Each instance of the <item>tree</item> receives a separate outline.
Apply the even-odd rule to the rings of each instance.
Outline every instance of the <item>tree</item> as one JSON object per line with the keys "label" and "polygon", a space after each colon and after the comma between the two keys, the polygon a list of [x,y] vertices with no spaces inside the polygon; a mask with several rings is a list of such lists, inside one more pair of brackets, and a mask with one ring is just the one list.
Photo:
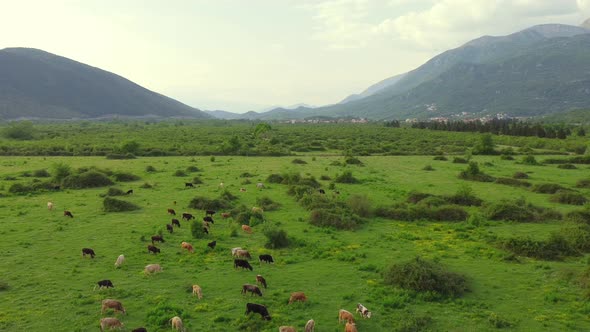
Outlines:
{"label": "tree", "polygon": [[121,152],[126,153],[137,154],[139,151],[140,145],[137,141],[133,140],[129,140],[124,142],[123,142],[121,146],[120,147]]}
{"label": "tree", "polygon": [[491,134],[486,134],[481,136],[480,142],[478,143],[474,149],[474,153],[477,154],[481,154],[486,155],[495,154],[494,145],[493,139]]}
{"label": "tree", "polygon": [[3,134],[6,138],[20,140],[30,140],[34,138],[34,129],[33,124],[29,121],[23,121],[19,122],[14,122],[8,127],[3,131]]}

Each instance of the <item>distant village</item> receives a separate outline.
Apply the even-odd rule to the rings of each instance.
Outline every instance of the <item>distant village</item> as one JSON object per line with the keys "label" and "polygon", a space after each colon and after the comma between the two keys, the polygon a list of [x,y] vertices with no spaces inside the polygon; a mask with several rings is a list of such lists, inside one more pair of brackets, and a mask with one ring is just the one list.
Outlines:
{"label": "distant village", "polygon": [[[453,121],[474,122],[478,121],[484,123],[494,120],[506,120],[510,119],[519,120],[526,120],[526,117],[512,117],[504,113],[498,113],[494,115],[487,115],[478,117],[474,117],[473,113],[463,112],[459,114],[454,114],[448,117],[431,117],[426,119],[410,118],[399,121],[408,124],[420,122],[444,122]],[[312,117],[314,118],[294,119],[278,121],[281,123],[296,124],[305,124],[350,123],[358,123],[362,124],[372,122],[382,122],[386,120],[375,121],[360,117],[361,118],[349,117],[340,118],[324,117]]]}

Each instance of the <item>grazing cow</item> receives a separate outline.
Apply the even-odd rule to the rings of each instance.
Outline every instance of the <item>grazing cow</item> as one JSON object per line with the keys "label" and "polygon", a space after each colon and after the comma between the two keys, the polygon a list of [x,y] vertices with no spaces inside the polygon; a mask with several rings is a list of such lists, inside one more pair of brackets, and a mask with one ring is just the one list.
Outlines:
{"label": "grazing cow", "polygon": [[232,256],[235,256],[237,251],[237,250],[241,250],[243,248],[239,247],[236,247],[231,249]]}
{"label": "grazing cow", "polygon": [[348,311],[340,308],[338,318],[338,323],[341,323],[342,321],[346,321],[350,323],[354,323],[354,318],[352,314]]}
{"label": "grazing cow", "polygon": [[360,314],[362,318],[371,318],[371,313],[366,307],[359,303],[357,305],[356,312]]}
{"label": "grazing cow", "polygon": [[73,216],[71,212],[66,210],[64,212],[64,216],[66,216],[72,218],[73,218]]}
{"label": "grazing cow", "polygon": [[270,316],[266,307],[266,306],[258,304],[252,303],[247,303],[246,305],[247,309],[245,314],[250,314],[248,313],[252,312],[260,314],[263,319],[271,321],[271,316]]}
{"label": "grazing cow", "polygon": [[203,221],[209,223],[214,224],[214,221],[212,217],[210,216],[205,216],[204,218],[203,216]]}
{"label": "grazing cow", "polygon": [[202,288],[198,285],[193,285],[192,288],[192,293],[194,297],[195,295],[199,298],[197,299],[202,299],[203,296],[202,292]]}
{"label": "grazing cow", "polygon": [[169,208],[168,210],[167,208],[167,213],[172,215],[176,215],[175,210]]}
{"label": "grazing cow", "polygon": [[173,226],[175,225],[179,227],[180,229],[180,223],[178,219],[173,219],[172,218],[171,223]]}
{"label": "grazing cow", "polygon": [[345,332],[358,332],[357,328],[355,323],[347,322],[345,326]]}
{"label": "grazing cow", "polygon": [[306,323],[305,328],[305,332],[314,332],[315,330],[315,321],[312,319],[311,319]]}
{"label": "grazing cow", "polygon": [[190,243],[186,242],[182,242],[181,244],[181,248],[183,249],[187,249],[190,253],[193,253],[194,252],[194,248],[193,247]]}
{"label": "grazing cow", "polygon": [[103,313],[108,309],[113,309],[115,313],[118,311],[122,312],[124,315],[126,312],[121,302],[114,300],[110,299],[106,299],[102,301],[101,313],[102,312]]}
{"label": "grazing cow", "polygon": [[54,186],[53,185],[53,190],[59,190],[62,188],[58,185]]}
{"label": "grazing cow", "polygon": [[215,249],[216,245],[216,241],[213,241],[207,244],[209,248],[210,247],[211,249]]}
{"label": "grazing cow", "polygon": [[162,272],[163,270],[160,264],[149,264],[144,268],[144,272],[145,274],[149,274],[158,272]]}
{"label": "grazing cow", "polygon": [[188,213],[183,213],[182,215],[182,219],[186,219],[188,221],[195,218],[194,217],[192,214]]}
{"label": "grazing cow", "polygon": [[262,214],[264,212],[262,208],[260,207],[252,207],[252,213]]}
{"label": "grazing cow", "polygon": [[225,213],[221,213],[222,218],[226,219],[230,217],[231,217],[231,213],[227,212],[223,212]]}
{"label": "grazing cow", "polygon": [[239,249],[235,251],[235,257],[242,258],[251,259],[251,255],[250,254],[247,250]]}
{"label": "grazing cow", "polygon": [[191,183],[185,183],[185,188],[191,187],[189,188],[194,188],[194,185]]}
{"label": "grazing cow", "polygon": [[138,327],[140,328],[133,329],[132,332],[147,332],[147,329],[143,327]]}
{"label": "grazing cow", "polygon": [[176,331],[184,332],[185,330],[181,318],[177,316],[174,317],[169,320],[169,321],[173,329],[178,330]]}
{"label": "grazing cow", "polygon": [[206,210],[206,215],[213,216],[216,212],[217,211],[211,210]]}
{"label": "grazing cow", "polygon": [[251,272],[253,269],[251,265],[250,265],[248,261],[239,259],[235,259],[234,262],[234,268],[236,268],[240,267],[244,269],[245,268],[250,270]]}
{"label": "grazing cow", "polygon": [[307,301],[307,298],[303,292],[293,292],[295,293],[291,293],[291,294],[288,304],[291,304],[296,301],[304,302]]}
{"label": "grazing cow", "polygon": [[123,264],[125,259],[124,255],[120,254],[122,255],[119,255],[114,265],[115,265],[116,268],[118,268]]}
{"label": "grazing cow", "polygon": [[82,248],[82,254],[84,258],[86,255],[90,255],[92,259],[93,258],[95,257],[95,253],[93,249],[89,248]]}
{"label": "grazing cow", "polygon": [[326,194],[325,190],[324,189],[320,189],[317,191],[321,194]]}
{"label": "grazing cow", "polygon": [[114,288],[114,286],[110,280],[106,279],[105,280],[101,280],[97,282],[97,285],[95,285],[94,290],[95,290],[98,285],[99,289],[106,288]]}
{"label": "grazing cow", "polygon": [[263,183],[259,182],[260,183],[257,183],[256,187],[259,189],[264,189],[265,187]]}
{"label": "grazing cow", "polygon": [[246,189],[244,188],[240,188],[240,190],[238,191],[242,192],[246,192]]}
{"label": "grazing cow", "polygon": [[124,327],[124,324],[120,322],[117,318],[107,317],[106,318],[102,318],[100,321],[100,328],[101,332],[102,332],[106,329],[110,330],[116,328],[120,329]]}
{"label": "grazing cow", "polygon": [[159,242],[163,243],[165,242],[162,236],[160,235],[153,235],[155,236],[151,236],[152,244],[155,242]]}
{"label": "grazing cow", "polygon": [[166,228],[168,232],[172,234],[173,232],[173,225],[169,224],[166,224]]}
{"label": "grazing cow", "polygon": [[54,206],[52,202],[50,201],[47,202],[47,207],[50,212],[52,210]]}
{"label": "grazing cow", "polygon": [[279,328],[279,332],[296,332],[296,331],[295,327],[291,326],[280,326]]}
{"label": "grazing cow", "polygon": [[271,255],[267,254],[262,254],[264,255],[259,255],[259,260],[262,264],[262,262],[270,263],[274,263],[273,257]]}
{"label": "grazing cow", "polygon": [[250,294],[252,295],[256,294],[260,296],[262,296],[262,293],[258,286],[249,284],[244,284],[241,292],[242,294],[246,294],[248,292],[252,293]]}
{"label": "grazing cow", "polygon": [[256,282],[260,284],[266,289],[267,287],[267,283],[265,279],[262,275],[257,275],[256,278]]}
{"label": "grazing cow", "polygon": [[249,234],[252,234],[252,228],[250,226],[246,225],[242,225],[241,227],[243,231]]}
{"label": "grazing cow", "polygon": [[126,194],[129,195],[134,193],[135,192],[131,189],[127,191]]}
{"label": "grazing cow", "polygon": [[209,234],[209,231],[207,227],[203,227],[203,233],[208,234]]}
{"label": "grazing cow", "polygon": [[160,253],[160,249],[156,247],[153,245],[149,245],[147,246],[148,252],[149,254],[150,252],[155,254]]}

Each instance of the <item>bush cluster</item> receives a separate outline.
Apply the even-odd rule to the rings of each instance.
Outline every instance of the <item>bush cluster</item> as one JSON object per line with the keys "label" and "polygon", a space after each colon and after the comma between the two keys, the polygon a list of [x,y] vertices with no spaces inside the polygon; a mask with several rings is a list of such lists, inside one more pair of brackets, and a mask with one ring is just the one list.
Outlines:
{"label": "bush cluster", "polygon": [[268,241],[265,244],[265,248],[272,249],[279,249],[288,247],[290,243],[289,239],[286,232],[282,229],[271,227],[264,230],[264,234]]}
{"label": "bush cluster", "polygon": [[475,162],[470,162],[468,168],[465,170],[459,173],[459,178],[461,179],[474,181],[487,182],[493,182],[495,179],[491,176],[486,174],[480,170],[478,164]]}
{"label": "bush cluster", "polygon": [[582,179],[577,181],[576,186],[578,188],[590,188],[590,179]]}
{"label": "bush cluster", "polygon": [[531,222],[549,220],[560,220],[562,217],[559,212],[546,208],[538,207],[526,202],[524,199],[519,199],[515,201],[509,200],[505,200],[487,205],[484,210],[485,217],[491,220],[515,221],[520,222]]}
{"label": "bush cluster", "polygon": [[555,194],[557,191],[566,189],[566,188],[558,184],[550,183],[542,183],[540,184],[535,184],[531,189],[533,192],[547,194]]}
{"label": "bush cluster", "polygon": [[571,164],[559,164],[557,167],[557,168],[562,169],[577,169],[577,167],[575,165]]}
{"label": "bush cluster", "polygon": [[140,180],[140,177],[136,175],[130,173],[122,172],[117,172],[113,174],[113,176],[117,182],[128,182]]}
{"label": "bush cluster", "polygon": [[517,171],[519,172],[515,172],[512,177],[515,179],[525,179],[529,178],[528,174],[523,172]]}
{"label": "bush cluster", "polygon": [[262,197],[258,197],[256,200],[256,205],[261,208],[265,211],[270,211],[279,209],[281,206],[281,204],[272,200],[271,198],[264,196]]}
{"label": "bush cluster", "polygon": [[334,182],[338,183],[342,183],[353,184],[361,182],[351,174],[353,173],[349,171],[348,171],[344,171],[343,173],[336,176],[334,180]]}
{"label": "bush cluster", "polygon": [[61,185],[65,188],[80,189],[85,188],[89,188],[109,186],[113,184],[113,181],[105,174],[101,172],[94,170],[89,170],[82,173],[74,174],[67,176],[62,180]]}
{"label": "bush cluster", "polygon": [[564,190],[558,190],[555,194],[551,196],[550,201],[564,204],[575,205],[583,205],[587,203],[588,199],[583,195],[575,192]]}
{"label": "bush cluster", "polygon": [[500,178],[496,178],[495,183],[499,184],[512,186],[517,187],[530,187],[532,184],[526,181],[517,179],[516,178],[498,177]]}
{"label": "bush cluster", "polygon": [[557,260],[569,256],[573,256],[579,254],[563,235],[558,233],[553,233],[548,240],[544,241],[520,237],[507,239],[501,242],[501,247],[518,255],[545,260]]}
{"label": "bush cluster", "polygon": [[121,212],[137,210],[139,209],[139,207],[133,203],[109,197],[106,197],[103,201],[103,208],[105,212]]}
{"label": "bush cluster", "polygon": [[118,188],[112,187],[110,188],[109,188],[106,194],[108,196],[121,196],[126,194],[127,193],[122,190]]}
{"label": "bush cluster", "polygon": [[421,201],[420,204],[412,205],[400,204],[390,207],[381,207],[376,209],[374,213],[380,217],[397,220],[408,221],[426,220],[433,221],[465,221],[469,215],[462,207],[455,205],[438,205],[438,203],[430,205],[430,198]]}
{"label": "bush cluster", "polygon": [[202,210],[218,210],[229,209],[233,207],[233,201],[237,199],[237,197],[226,191],[224,191],[219,198],[215,199],[205,198],[207,197],[198,196],[192,199],[189,204],[190,208]]}

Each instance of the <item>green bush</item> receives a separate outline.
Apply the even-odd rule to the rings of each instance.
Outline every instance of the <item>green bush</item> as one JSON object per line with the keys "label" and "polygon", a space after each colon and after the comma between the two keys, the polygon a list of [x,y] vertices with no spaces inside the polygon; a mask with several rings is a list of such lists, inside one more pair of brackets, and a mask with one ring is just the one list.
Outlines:
{"label": "green bush", "polygon": [[576,187],[579,188],[590,188],[590,179],[581,179],[576,182]]}
{"label": "green bush", "polygon": [[262,197],[258,197],[256,200],[256,206],[260,207],[265,211],[270,211],[279,209],[281,206],[281,204],[273,201],[271,198],[264,196]]}
{"label": "green bush", "polygon": [[224,199],[212,199],[204,197],[199,196],[192,199],[189,204],[189,208],[201,210],[222,210],[231,208],[233,204],[229,201]]}
{"label": "green bush", "polygon": [[566,189],[566,188],[558,184],[548,183],[543,183],[541,184],[535,184],[531,189],[533,192],[547,194],[555,194],[557,191]]}
{"label": "green bush", "polygon": [[113,184],[113,183],[106,174],[94,170],[90,170],[83,173],[70,175],[66,177],[62,180],[61,185],[65,188],[80,189],[85,188],[89,188],[109,186]]}
{"label": "green bush", "polygon": [[272,174],[267,177],[266,182],[271,183],[282,183],[284,179],[282,175],[278,174]]}
{"label": "green bush", "polygon": [[478,164],[475,162],[470,162],[468,168],[459,174],[459,178],[466,180],[485,182],[492,182],[495,180],[493,177],[486,174],[482,172],[479,168]]}
{"label": "green bush", "polygon": [[255,175],[248,172],[243,172],[245,173],[241,173],[240,176],[241,178],[245,178],[254,177]]}
{"label": "green bush", "polygon": [[527,174],[523,172],[515,172],[512,177],[512,178],[517,179],[525,179],[529,178],[528,174]]}
{"label": "green bush", "polygon": [[522,164],[529,165],[540,165],[536,160],[534,156],[532,155],[528,155],[524,157],[523,158],[521,161]]}
{"label": "green bush", "polygon": [[470,216],[464,209],[459,206],[453,205],[445,205],[439,207],[433,208],[427,213],[427,217],[432,220],[437,221],[464,221]]}
{"label": "green bush", "polygon": [[468,186],[461,186],[454,195],[446,197],[447,201],[452,204],[467,206],[480,206],[483,202],[483,200],[477,197],[473,194],[473,190]]}
{"label": "green bush", "polygon": [[357,165],[362,166],[364,165],[362,161],[355,157],[350,156],[345,159],[345,164],[352,165]]}
{"label": "green bush", "polygon": [[341,174],[335,177],[335,178],[334,182],[339,183],[343,183],[352,184],[359,183],[360,181],[354,177],[350,171],[346,171]]}
{"label": "green bush", "polygon": [[311,211],[310,218],[310,224],[321,227],[329,227],[338,229],[353,230],[359,227],[362,222],[362,219],[355,215],[344,209],[315,209]]}
{"label": "green bush", "polygon": [[584,195],[570,191],[560,190],[550,197],[550,201],[563,204],[576,205],[585,205],[588,201]]}
{"label": "green bush", "polygon": [[590,224],[590,208],[584,208],[586,209],[571,211],[566,214],[566,219],[573,222]]}
{"label": "green bush", "polygon": [[527,204],[523,204],[523,201],[515,201],[506,200],[495,203],[492,203],[486,207],[485,212],[484,210],[485,217],[492,220],[516,221],[521,222],[531,222],[537,220],[536,215],[534,210],[530,208]]}
{"label": "green bush", "polygon": [[60,183],[61,183],[61,181],[72,173],[71,168],[68,164],[62,163],[57,163],[52,165],[54,177],[53,178],[55,182]]}
{"label": "green bush", "polygon": [[510,155],[506,155],[504,154],[500,156],[500,159],[503,160],[514,160],[514,157]]}
{"label": "green bush", "polygon": [[47,170],[45,169],[39,169],[41,170],[36,170],[33,172],[33,176],[36,177],[43,177],[41,178],[49,177],[51,176]]}
{"label": "green bush", "polygon": [[14,183],[9,187],[8,192],[14,194],[21,195],[34,192],[35,190],[29,185],[28,185],[21,183]]}
{"label": "green bush", "polygon": [[206,238],[208,234],[206,232],[205,234],[203,223],[201,220],[195,220],[197,219],[191,221],[190,228],[192,237],[197,239]]}
{"label": "green bush", "polygon": [[197,176],[193,178],[192,181],[193,184],[201,184],[203,183],[202,179],[198,176]]}
{"label": "green bush", "polygon": [[331,177],[327,175],[321,175],[320,178],[320,180],[326,181],[330,181],[331,179]]}
{"label": "green bush", "polygon": [[356,194],[351,196],[350,196],[347,202],[348,207],[357,215],[364,218],[369,217],[371,213],[372,208],[371,207],[371,203],[367,196],[363,195]]}
{"label": "green bush", "polygon": [[140,180],[140,177],[130,173],[121,172],[117,172],[113,175],[115,179],[115,180],[119,182],[128,182]]}
{"label": "green bush", "polygon": [[137,210],[139,209],[139,207],[133,203],[109,197],[106,197],[103,201],[103,208],[105,212],[121,212]]}
{"label": "green bush", "polygon": [[553,233],[548,240],[544,241],[534,240],[530,238],[513,238],[505,240],[501,242],[501,247],[518,255],[545,260],[558,260],[568,256],[574,256],[579,254],[570,244],[563,235],[557,233]]}
{"label": "green bush", "polygon": [[557,168],[562,169],[577,169],[577,167],[575,165],[571,164],[561,164],[557,166]]}
{"label": "green bush", "polygon": [[182,177],[187,176],[186,172],[182,170],[176,170],[173,174],[173,176]]}
{"label": "green bush", "polygon": [[458,157],[454,157],[452,162],[454,163],[467,164],[468,162],[468,160],[464,158]]}
{"label": "green bush", "polygon": [[147,312],[147,321],[150,325],[157,326],[163,328],[170,327],[169,321],[173,316],[178,316],[185,320],[189,318],[182,308],[169,304],[165,302],[159,302],[156,306],[152,306]]}
{"label": "green bush", "polygon": [[415,204],[428,197],[433,196],[432,194],[417,192],[419,191],[410,191],[406,200],[409,203]]}
{"label": "green bush", "polygon": [[147,165],[145,171],[151,173],[152,173],[157,171],[155,167],[150,165]]}
{"label": "green bush", "polygon": [[436,156],[432,159],[434,160],[441,161],[447,161],[448,159],[444,156]]}
{"label": "green bush", "polygon": [[109,188],[106,194],[108,196],[121,196],[126,194],[127,193],[118,188],[110,187],[112,188]]}
{"label": "green bush", "polygon": [[200,169],[196,166],[192,165],[192,166],[187,167],[186,171],[189,172],[200,172]]}
{"label": "green bush", "polygon": [[301,159],[295,159],[291,161],[293,162],[291,163],[296,164],[307,164],[307,162]]}
{"label": "green bush", "polygon": [[106,155],[106,159],[121,160],[130,159],[134,159],[137,157],[133,154],[131,153],[128,153],[124,154],[108,154]]}
{"label": "green bush", "polygon": [[279,249],[289,247],[290,241],[287,235],[286,231],[276,228],[269,228],[264,230],[264,234],[268,241],[265,244],[265,248],[272,249]]}
{"label": "green bush", "polygon": [[532,185],[529,182],[513,178],[499,177],[501,178],[496,178],[495,183],[499,184],[512,186],[517,187],[529,187]]}
{"label": "green bush", "polygon": [[434,171],[434,169],[431,165],[427,165],[423,167],[422,170],[429,171]]}

